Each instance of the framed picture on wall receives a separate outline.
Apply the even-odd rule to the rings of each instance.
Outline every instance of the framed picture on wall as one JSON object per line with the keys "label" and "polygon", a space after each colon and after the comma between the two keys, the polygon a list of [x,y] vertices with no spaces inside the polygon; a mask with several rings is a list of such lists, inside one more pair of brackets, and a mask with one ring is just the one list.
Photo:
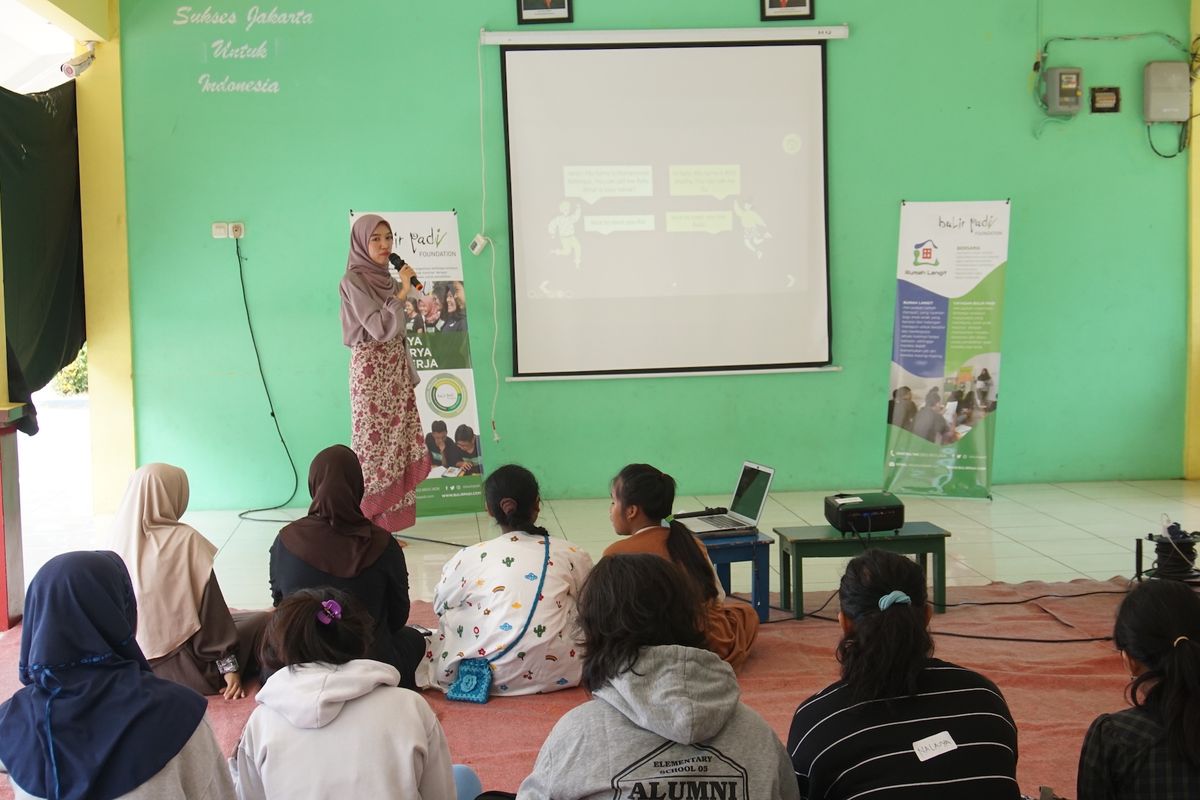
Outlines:
{"label": "framed picture on wall", "polygon": [[[572,6],[573,0],[517,0],[517,19],[520,24],[561,22],[573,22]],[[769,0],[763,0],[764,4]]]}
{"label": "framed picture on wall", "polygon": [[814,6],[815,0],[759,0],[761,7],[761,21],[769,21],[799,19],[814,19]]}

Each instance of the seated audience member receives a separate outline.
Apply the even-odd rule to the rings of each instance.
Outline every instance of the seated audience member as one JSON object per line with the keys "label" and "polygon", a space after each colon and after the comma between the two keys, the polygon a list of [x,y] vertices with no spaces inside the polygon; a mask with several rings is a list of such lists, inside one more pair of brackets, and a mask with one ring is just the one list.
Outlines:
{"label": "seated audience member", "polygon": [[581,673],[581,656],[577,641],[577,598],[592,565],[588,553],[552,536],[536,524],[541,505],[537,481],[529,471],[517,465],[505,465],[491,472],[483,483],[487,513],[497,521],[501,534],[494,539],[465,548],[447,562],[434,594],[434,607],[439,617],[439,632],[430,644],[431,680],[445,692],[455,680],[460,660],[496,656],[520,635],[519,644],[492,662],[493,676],[490,692],[494,695],[517,695],[549,692],[578,685]]}
{"label": "seated audience member", "polygon": [[65,800],[232,800],[235,795],[223,757],[205,717],[207,702],[193,690],[154,676],[134,637],[139,614],[129,573],[117,553],[103,551],[67,553],[53,558],[34,577],[26,597],[18,670],[22,687],[0,709],[0,773],[7,773],[17,799],[50,798]]}
{"label": "seated audience member", "polygon": [[982,369],[975,382],[975,388],[977,393],[980,407],[986,408],[994,398],[992,394],[994,387],[994,381],[987,368]]}
{"label": "seated audience member", "polygon": [[452,467],[462,459],[461,453],[449,438],[447,426],[444,420],[434,420],[431,426],[431,432],[426,435],[426,445],[431,457],[434,466]]}
{"label": "seated audience member", "polygon": [[1002,694],[991,681],[972,671],[932,658],[933,644],[927,627],[933,608],[927,603],[925,576],[918,565],[901,555],[870,549],[848,563],[839,591],[842,637],[837,649],[843,678],[802,703],[793,718],[787,743],[802,798],[841,800],[856,797],[938,800],[1017,800],[1020,795],[1016,781],[1017,730]]}
{"label": "seated audience member", "polygon": [[583,633],[583,681],[593,699],[567,712],[556,724],[540,751],[533,771],[520,786],[517,796],[523,800],[598,800],[616,797],[797,799],[798,794],[788,757],[776,735],[761,717],[739,701],[740,691],[732,668],[707,649],[695,610],[699,601],[691,581],[670,561],[650,554],[605,556],[596,566],[585,585],[580,603],[580,622]]}
{"label": "seated audience member", "polygon": [[926,404],[915,416],[911,430],[916,435],[936,444],[943,444],[955,441],[955,431],[947,422],[944,416],[944,407],[939,398],[935,400]]}
{"label": "seated audience member", "polygon": [[454,440],[455,446],[459,452],[459,460],[457,464],[464,474],[478,473],[482,472],[482,456],[479,438],[470,426],[463,424],[456,429]]}
{"label": "seated audience member", "polygon": [[952,391],[943,405],[943,415],[949,427],[954,428],[957,423],[958,410],[962,399],[963,393],[958,390]]}
{"label": "seated audience member", "polygon": [[442,728],[427,702],[417,693],[400,687],[400,674],[393,666],[367,658],[374,622],[355,598],[333,588],[299,590],[283,601],[273,614],[265,639],[262,657],[273,673],[256,697],[257,703],[229,763],[240,800],[263,800],[299,798],[418,798],[422,800],[452,800],[456,797],[449,750]]}
{"label": "seated audience member", "polygon": [[977,406],[974,392],[968,392],[964,396],[957,409],[955,424],[960,425],[975,426],[983,416],[982,410]]}
{"label": "seated audience member", "polygon": [[1166,580],[1153,580],[1138,585],[1120,604],[1113,637],[1131,681],[1126,690],[1133,707],[1097,717],[1087,732],[1080,757],[1077,788],[1078,800],[1182,800],[1200,797],[1200,598],[1187,584]]}
{"label": "seated audience member", "polygon": [[889,421],[892,425],[911,430],[917,413],[916,405],[912,400],[912,392],[910,387],[903,386],[895,390],[893,400],[889,402]]}
{"label": "seated audience member", "polygon": [[127,566],[141,611],[137,627],[137,642],[155,674],[207,695],[220,693],[227,699],[244,698],[243,679],[258,672],[257,651],[267,614],[260,612],[230,613],[212,568],[217,548],[193,528],[179,521],[188,504],[189,488],[186,472],[175,466],[151,462],[132,474],[113,528],[112,546]]}
{"label": "seated audience member", "polygon": [[649,464],[631,464],[622,469],[612,481],[610,519],[615,532],[623,538],[607,547],[604,556],[634,553],[648,553],[665,558],[676,564],[691,581],[701,604],[703,624],[707,648],[738,669],[744,664],[759,627],[759,620],[753,607],[747,603],[726,600],[706,551],[694,535],[677,522],[663,528],[662,520],[670,514],[674,503],[676,485],[673,478]]}
{"label": "seated audience member", "polygon": [[356,597],[375,623],[369,657],[395,667],[401,675],[401,687],[415,689],[415,671],[427,648],[423,635],[406,625],[410,610],[408,574],[403,549],[388,532],[371,522],[360,511],[365,487],[360,462],[352,449],[338,444],[318,453],[310,466],[308,484],[312,499],[308,515],[282,528],[270,550],[270,584],[274,605],[278,606],[285,598],[302,589],[331,586]]}

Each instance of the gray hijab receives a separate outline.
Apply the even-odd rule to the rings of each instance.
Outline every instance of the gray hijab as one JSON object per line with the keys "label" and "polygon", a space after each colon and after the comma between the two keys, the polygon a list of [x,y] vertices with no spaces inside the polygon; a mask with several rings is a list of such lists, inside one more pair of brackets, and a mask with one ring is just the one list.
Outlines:
{"label": "gray hijab", "polygon": [[383,304],[395,293],[396,287],[387,269],[376,264],[371,260],[368,249],[369,241],[376,227],[381,223],[387,224],[386,220],[377,215],[367,214],[358,218],[353,225],[350,236],[350,249],[347,264],[347,272],[355,274],[361,278],[378,303]]}

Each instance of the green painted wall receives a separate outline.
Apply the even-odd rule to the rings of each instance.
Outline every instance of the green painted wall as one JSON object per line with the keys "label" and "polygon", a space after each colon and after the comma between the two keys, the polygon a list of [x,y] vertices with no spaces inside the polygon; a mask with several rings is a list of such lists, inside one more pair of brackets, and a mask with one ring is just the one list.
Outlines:
{"label": "green painted wall", "polygon": [[[1035,51],[1035,2],[819,0],[818,23],[850,23],[851,38],[828,47],[829,169],[834,351],[841,373],[507,384],[497,410],[502,443],[488,445],[489,460],[521,461],[539,474],[547,497],[603,495],[608,478],[625,462],[649,459],[677,475],[683,492],[723,492],[743,456],[777,466],[779,489],[861,487],[881,484],[899,201],[1012,198],[1013,208],[996,468],[998,482],[1175,477],[1181,475],[1185,368],[1185,159],[1161,160],[1149,151],[1140,114],[1143,62],[1182,57],[1160,41],[1055,45],[1053,64],[1083,66],[1086,85],[1119,85],[1125,94],[1122,114],[1082,117],[1035,138],[1029,72]],[[348,437],[347,352],[340,344],[336,287],[345,263],[348,209],[458,210],[464,244],[480,225],[479,135],[475,44],[479,29],[515,29],[514,3],[507,0],[314,1],[312,25],[246,27],[247,3],[216,2],[211,9],[237,13],[238,25],[174,25],[177,6],[149,0],[122,0],[122,22],[134,361],[139,461],[169,460],[192,475],[193,507],[238,507],[282,501],[292,482],[263,400],[242,312],[233,242],[209,237],[212,220],[245,221],[246,288],[279,418],[303,476],[313,452]],[[756,0],[577,0],[575,29],[758,26]],[[1173,0],[1097,4],[1083,0],[1045,0],[1045,35],[1163,30],[1186,39],[1186,7]],[[507,374],[511,361],[504,158],[497,51],[485,48],[489,230],[499,246],[500,370]],[[466,256],[468,304],[481,411],[492,403],[489,259]],[[279,94],[203,94],[197,82],[201,74],[279,81]],[[211,41],[269,45],[265,61],[213,61]]]}

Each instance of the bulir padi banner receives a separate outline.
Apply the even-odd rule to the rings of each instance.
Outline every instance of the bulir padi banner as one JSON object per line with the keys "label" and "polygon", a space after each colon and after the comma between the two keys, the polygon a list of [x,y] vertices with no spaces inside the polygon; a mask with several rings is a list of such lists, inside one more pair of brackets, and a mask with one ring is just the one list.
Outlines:
{"label": "bulir padi banner", "polygon": [[1000,389],[1000,352],[1004,279],[1009,236],[1010,206],[1009,201],[902,203],[899,254],[885,465],[885,489],[897,493],[984,498],[990,495],[992,457]]}
{"label": "bulir padi banner", "polygon": [[[393,237],[392,251],[412,267],[423,289],[411,288],[403,301],[408,349],[421,380],[414,390],[425,445],[433,465],[428,477],[416,487],[418,516],[482,511],[482,481],[487,465],[482,447],[467,324],[468,299],[464,287],[457,216],[452,212],[370,212],[382,217],[391,226]],[[350,224],[366,212],[351,212]]]}

